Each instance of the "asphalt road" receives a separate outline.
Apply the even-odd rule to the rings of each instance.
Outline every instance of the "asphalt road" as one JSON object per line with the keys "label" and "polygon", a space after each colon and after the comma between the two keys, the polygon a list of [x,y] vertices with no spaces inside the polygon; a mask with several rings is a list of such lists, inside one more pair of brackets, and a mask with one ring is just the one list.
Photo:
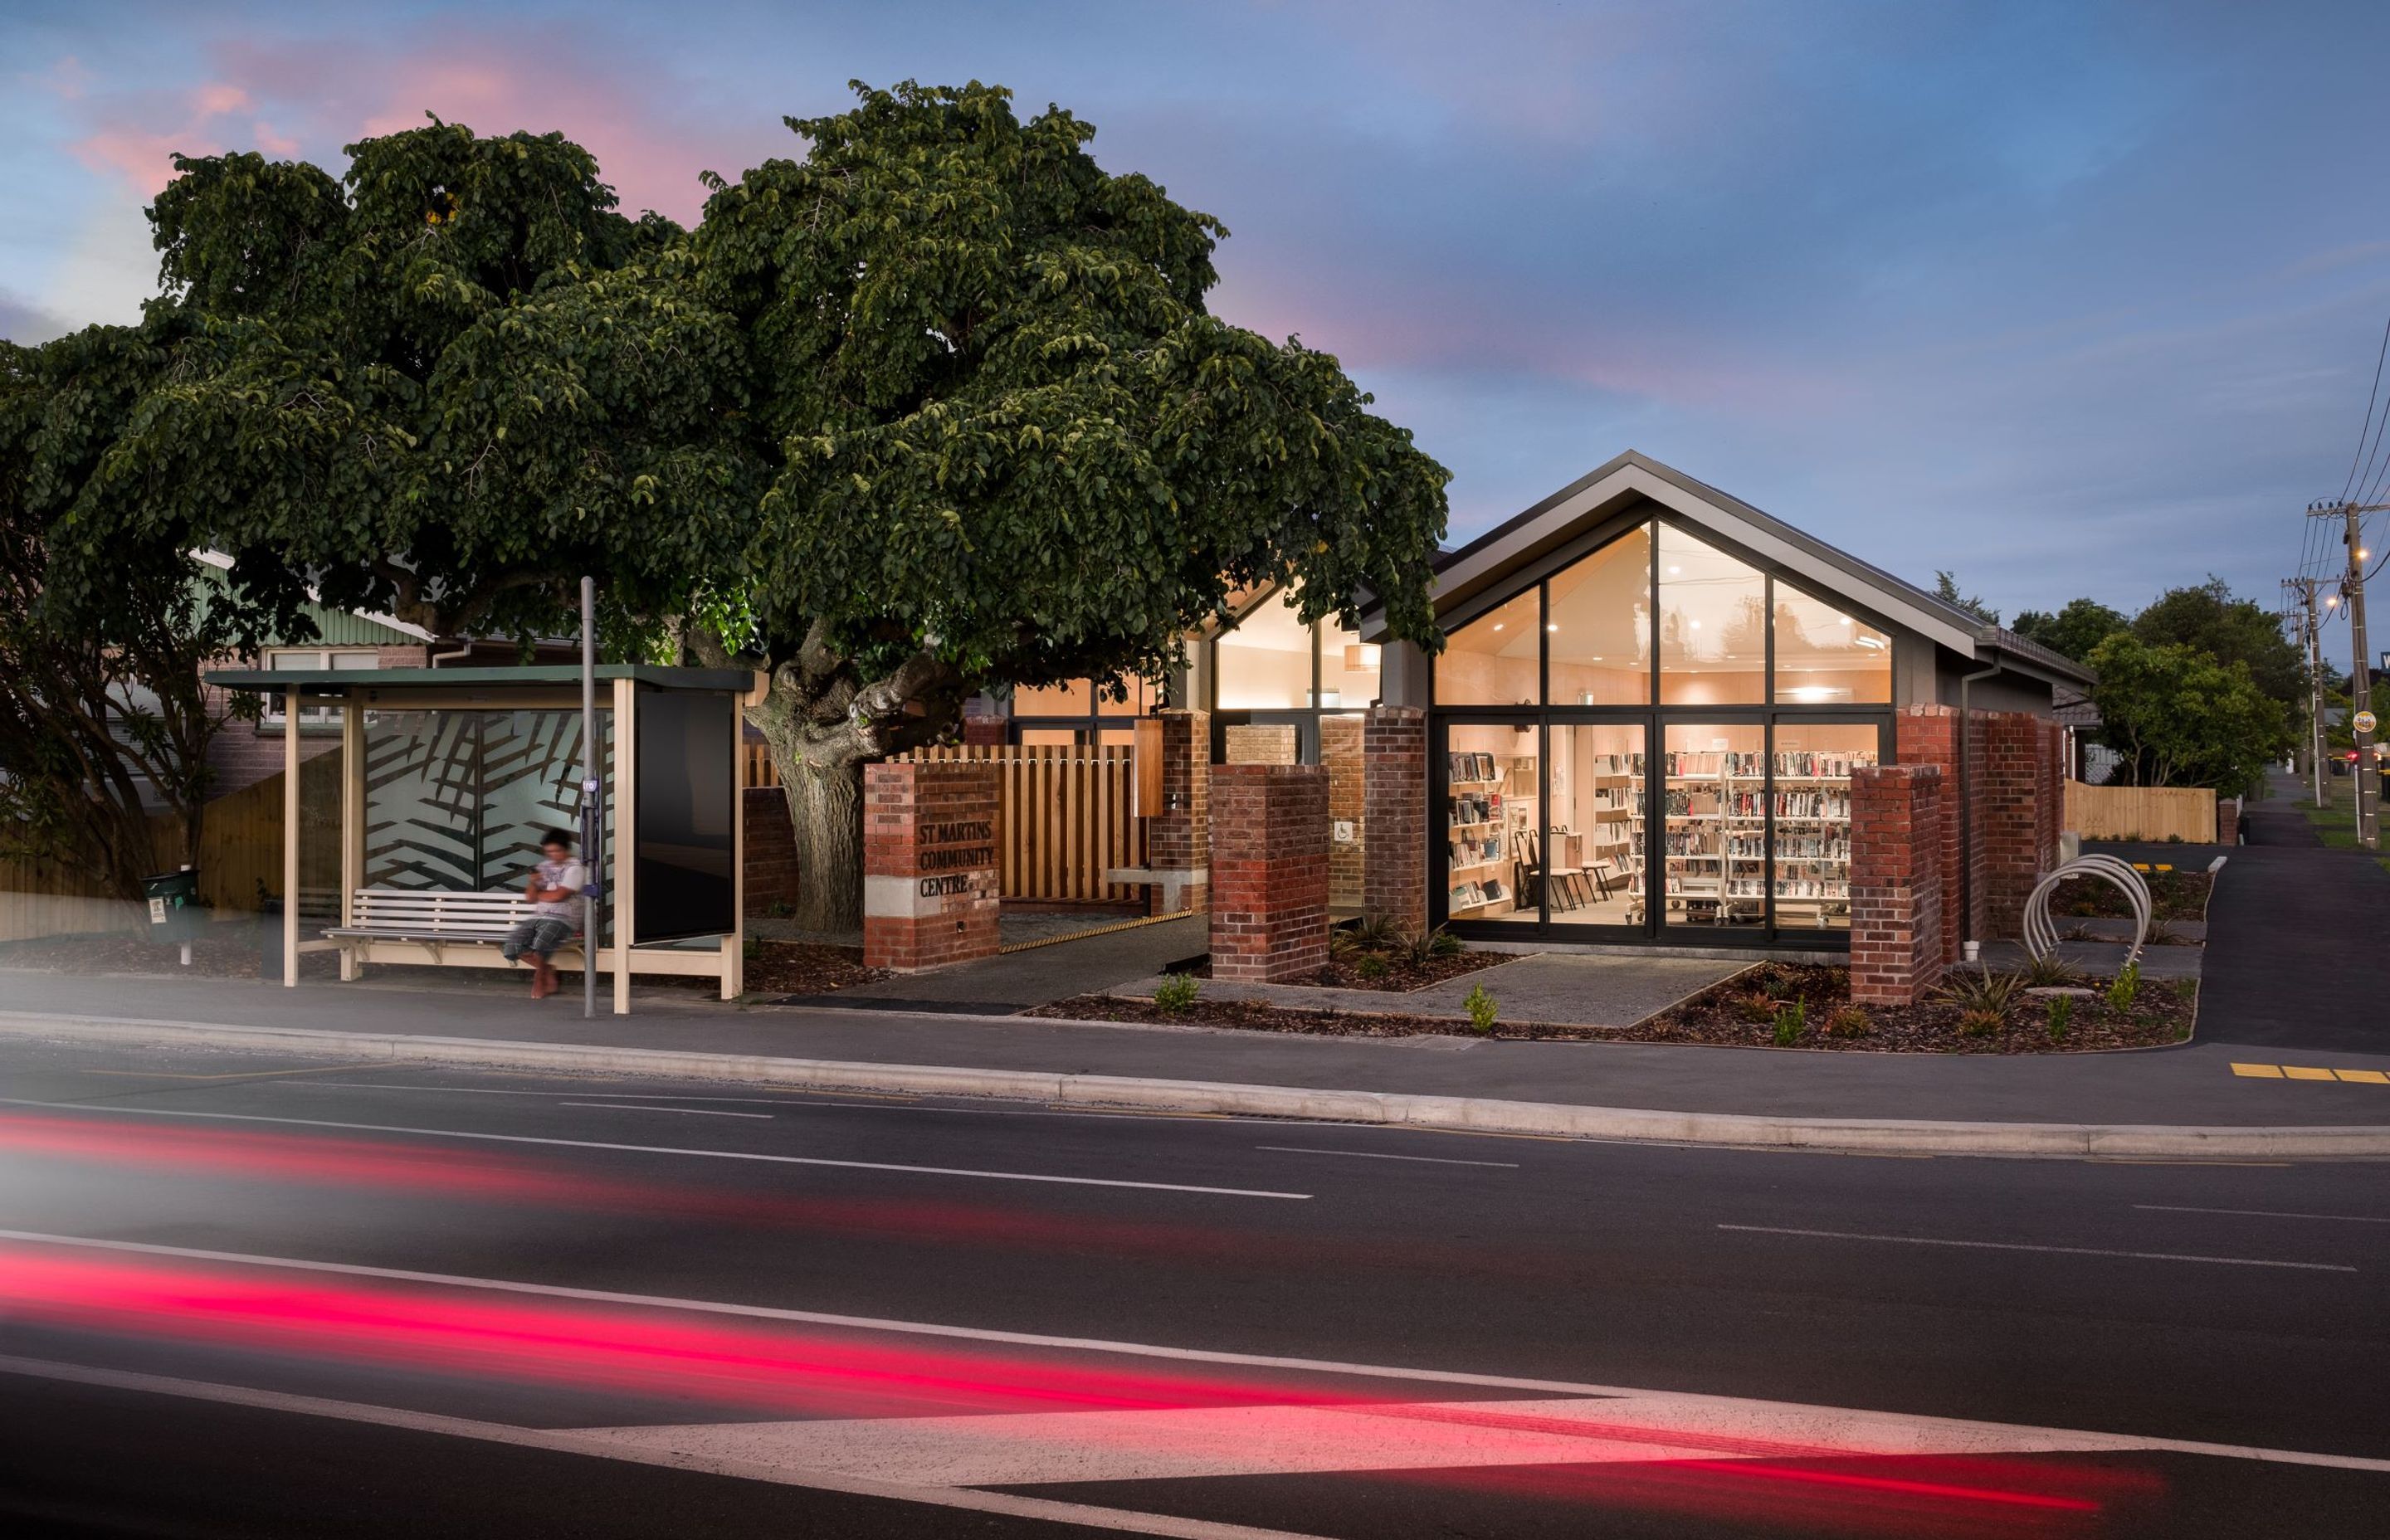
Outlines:
{"label": "asphalt road", "polygon": [[1128,1532],[1191,1536],[2379,1535],[2390,1485],[2390,1166],[2221,1166],[1784,1155],[876,1099],[11,1044],[0,1059],[0,1527],[13,1535],[1051,1535]]}

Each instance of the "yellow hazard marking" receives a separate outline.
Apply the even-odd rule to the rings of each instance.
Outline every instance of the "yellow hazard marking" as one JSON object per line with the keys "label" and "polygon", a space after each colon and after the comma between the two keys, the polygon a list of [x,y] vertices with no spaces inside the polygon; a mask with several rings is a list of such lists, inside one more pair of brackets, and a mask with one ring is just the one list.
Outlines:
{"label": "yellow hazard marking", "polygon": [[2232,1061],[2229,1066],[2233,1074],[2241,1077],[2362,1084],[2390,1084],[2390,1073],[2381,1070],[2343,1068],[2337,1069],[2305,1066],[2285,1066],[2263,1063]]}

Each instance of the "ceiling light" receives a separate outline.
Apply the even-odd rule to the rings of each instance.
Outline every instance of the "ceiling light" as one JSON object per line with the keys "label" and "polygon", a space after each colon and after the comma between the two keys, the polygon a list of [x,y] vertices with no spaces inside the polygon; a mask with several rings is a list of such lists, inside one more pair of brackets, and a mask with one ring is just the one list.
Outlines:
{"label": "ceiling light", "polygon": [[1844,616],[1843,617],[1838,617],[1839,623],[1845,627],[1850,627],[1855,623],[1851,617]]}
{"label": "ceiling light", "polygon": [[1670,565],[1666,570],[1668,575],[1674,576],[1681,574],[1681,568],[1677,565]]}
{"label": "ceiling light", "polygon": [[1492,630],[1496,632],[1501,632],[1504,628],[1505,622],[1497,622],[1492,625]]}
{"label": "ceiling light", "polygon": [[1701,628],[1702,622],[1698,620],[1693,620],[1690,622],[1690,628],[1697,630]]}
{"label": "ceiling light", "polygon": [[1547,631],[1550,633],[1556,633],[1560,628],[1556,622],[1550,622],[1547,624]]}

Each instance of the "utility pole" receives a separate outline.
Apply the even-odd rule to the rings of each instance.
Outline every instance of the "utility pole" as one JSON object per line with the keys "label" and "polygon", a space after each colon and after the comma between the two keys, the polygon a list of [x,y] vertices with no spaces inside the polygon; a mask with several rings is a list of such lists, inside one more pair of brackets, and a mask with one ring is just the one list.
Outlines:
{"label": "utility pole", "polygon": [[2371,670],[2367,649],[2363,563],[2370,554],[2360,544],[2362,515],[2390,508],[2390,504],[2361,504],[2339,500],[2310,507],[2310,517],[2342,518],[2348,566],[2341,587],[2351,622],[2353,649],[2351,727],[2358,758],[2352,767],[2356,793],[2357,834],[2359,844],[2369,850],[2378,848],[2377,812],[2379,772],[2374,757],[2372,730],[2359,725],[2370,713]]}
{"label": "utility pole", "polygon": [[2298,606],[2298,622],[2309,677],[2308,726],[2306,747],[2311,796],[2315,806],[2320,809],[2326,805],[2325,757],[2327,747],[2324,719],[2324,696],[2317,597],[2318,580],[2311,577],[2282,580],[2286,596]]}

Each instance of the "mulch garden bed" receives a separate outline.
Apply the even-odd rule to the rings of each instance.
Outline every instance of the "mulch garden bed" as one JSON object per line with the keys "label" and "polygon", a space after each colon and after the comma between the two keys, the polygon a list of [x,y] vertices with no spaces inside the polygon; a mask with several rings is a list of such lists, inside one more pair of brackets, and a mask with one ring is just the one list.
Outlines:
{"label": "mulch garden bed", "polygon": [[[1329,964],[1311,979],[1300,981],[1302,986],[1406,993],[1453,978],[1518,960],[1516,954],[1465,949],[1446,956],[1416,958],[1404,952],[1351,952],[1342,956],[1332,956]],[[1191,970],[1198,978],[1212,978],[1209,960]]]}
{"label": "mulch garden bed", "polygon": [[[810,995],[829,993],[890,977],[889,969],[865,967],[860,946],[808,942],[764,940],[752,943],[743,966],[744,988],[749,995]],[[713,980],[702,980],[707,988],[714,987]]]}
{"label": "mulch garden bed", "polygon": [[[1476,1035],[1466,1021],[1402,1015],[1279,1006],[1266,1002],[1201,998],[1174,1010],[1150,999],[1090,994],[1056,1002],[1022,1013],[1026,1016],[1155,1024],[1202,1026],[1302,1034],[1386,1038],[1432,1034]],[[1606,1040],[1619,1036],[1613,1029],[1497,1021],[1487,1036],[1503,1039]]]}
{"label": "mulch garden bed", "polygon": [[[2216,878],[2205,871],[2152,871],[2141,873],[2150,890],[2153,919],[2160,921],[2196,921],[2204,919]],[[2060,885],[2050,895],[2050,913],[2054,920],[2069,918],[2132,918],[2124,893],[2109,882],[2097,877],[2073,879]]]}
{"label": "mulch garden bed", "polygon": [[[1971,1020],[1965,1007],[1945,999],[1903,1008],[1850,1006],[1846,968],[1769,963],[1749,970],[1632,1028],[1608,1028],[1497,1020],[1486,1035],[1497,1039],[1655,1043],[1879,1052],[2005,1054],[2075,1052],[2160,1046],[2185,1041],[2191,1033],[2197,1005],[2192,981],[2142,981],[2129,1007],[2113,1007],[2096,981],[2074,981],[2095,993],[2066,996],[2064,1026],[2055,1036],[2049,1028],[2051,998],[2019,994],[2002,1010]],[[1024,1013],[1028,1016],[1343,1036],[1477,1035],[1466,1021],[1201,997],[1173,1009],[1147,997],[1088,995],[1058,1001]]]}
{"label": "mulch garden bed", "polygon": [[1864,1051],[2006,1054],[2072,1052],[2158,1046],[2188,1039],[2196,1015],[2195,982],[2143,980],[2127,1008],[2111,1007],[2101,981],[2071,980],[2093,994],[2065,996],[2065,1022],[2055,1034],[2050,1028],[2051,997],[2019,994],[2003,1009],[1971,1019],[1968,1009],[1947,998],[1907,1007],[1851,1006],[1846,968],[1770,963],[1739,975],[1616,1036],[1617,1040]]}

